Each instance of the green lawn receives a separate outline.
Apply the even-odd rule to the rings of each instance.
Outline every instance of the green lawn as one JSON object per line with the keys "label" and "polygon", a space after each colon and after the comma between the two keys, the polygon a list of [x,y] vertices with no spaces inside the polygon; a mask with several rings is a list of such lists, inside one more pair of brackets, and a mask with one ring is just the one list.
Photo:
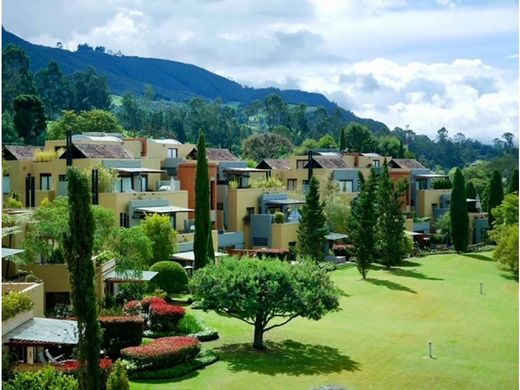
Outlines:
{"label": "green lawn", "polygon": [[[300,319],[266,333],[268,352],[253,352],[250,346],[253,335],[251,327],[237,320],[210,313],[196,312],[211,326],[219,330],[221,339],[204,344],[221,352],[221,361],[178,380],[132,383],[131,389],[306,389],[331,384],[351,389],[518,389],[518,283],[496,267],[496,263],[490,261],[490,252],[464,256],[454,255],[430,256],[408,262],[394,271],[371,270],[368,281],[362,281],[355,267],[346,267],[330,273],[345,295],[341,300],[342,311],[326,315],[323,319],[317,322]],[[433,341],[433,359],[427,358],[427,340]],[[478,293],[481,280],[484,284],[484,295]]]}

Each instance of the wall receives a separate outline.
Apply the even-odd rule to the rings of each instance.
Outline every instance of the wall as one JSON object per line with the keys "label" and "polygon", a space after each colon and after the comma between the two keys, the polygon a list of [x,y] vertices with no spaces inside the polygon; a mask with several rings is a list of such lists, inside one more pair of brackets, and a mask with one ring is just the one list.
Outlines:
{"label": "wall", "polygon": [[297,230],[300,223],[284,223],[282,224],[272,224],[272,248],[279,248],[289,250],[289,242],[297,242]]}
{"label": "wall", "polygon": [[[195,191],[196,169],[197,165],[195,160],[178,164],[177,169],[177,178],[181,184],[181,190],[187,191],[188,201],[188,207],[194,209],[195,207]],[[210,185],[213,192],[213,199],[210,198],[210,210],[216,210],[217,206],[217,164],[215,163],[208,163],[208,170]],[[189,218],[194,219],[194,212],[189,213]],[[215,213],[209,213],[213,215],[212,221],[215,221]]]}
{"label": "wall", "polygon": [[437,207],[441,207],[441,196],[451,194],[451,189],[431,189],[429,190],[417,190],[416,216],[421,217],[432,217],[433,213],[432,204],[436,204]]}
{"label": "wall", "polygon": [[6,293],[11,291],[22,292],[26,293],[34,304],[33,311],[34,317],[44,317],[44,283],[13,283],[3,282],[2,285],[2,294],[6,294]]}
{"label": "wall", "polygon": [[21,266],[20,268],[32,273],[44,282],[44,292],[70,292],[71,288],[69,280],[69,275],[68,266],[65,264],[30,264]]}

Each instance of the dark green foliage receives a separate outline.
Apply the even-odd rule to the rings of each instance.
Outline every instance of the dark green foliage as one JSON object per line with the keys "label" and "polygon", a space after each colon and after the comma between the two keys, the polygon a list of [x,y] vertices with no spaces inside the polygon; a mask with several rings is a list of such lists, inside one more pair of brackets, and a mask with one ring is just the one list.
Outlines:
{"label": "dark green foliage", "polygon": [[503,186],[502,181],[502,176],[498,170],[494,170],[492,174],[491,178],[488,184],[488,197],[487,206],[489,226],[490,229],[494,229],[493,222],[495,219],[493,215],[492,210],[497,206],[501,204],[504,198]]}
{"label": "dark green foliage", "polygon": [[129,382],[127,376],[127,371],[125,366],[123,362],[119,359],[113,364],[112,370],[107,379],[106,386],[106,390],[129,390],[130,388]]}
{"label": "dark green foliage", "polygon": [[24,143],[30,145],[43,145],[45,137],[46,120],[43,103],[37,96],[31,95],[20,95],[15,98],[13,103],[14,111],[13,124],[18,136],[22,138]]}
{"label": "dark green foliage", "polygon": [[204,132],[200,131],[199,138],[197,145],[197,164],[195,186],[195,231],[194,244],[195,268],[202,268],[207,264],[209,251],[213,252],[213,247],[209,248],[209,244],[212,244],[211,233],[211,225],[209,211],[210,193],[209,182],[208,163],[207,159]]}
{"label": "dark green foliage", "polygon": [[340,151],[344,151],[345,150],[347,146],[346,129],[347,128],[342,128],[340,133],[339,146]]}
{"label": "dark green foliage", "polygon": [[346,129],[346,145],[349,152],[371,152],[375,150],[376,146],[376,142],[366,126],[361,125],[358,123],[350,123]]}
{"label": "dark green foliage", "polygon": [[272,133],[257,133],[250,136],[242,141],[242,157],[248,159],[252,159],[256,161],[260,161],[263,159],[277,159],[290,153],[294,147],[290,141],[284,136]]}
{"label": "dark green foliage", "polygon": [[405,151],[404,144],[402,139],[399,140],[398,158],[401,159],[405,158]]}
{"label": "dark green foliage", "polygon": [[319,181],[313,176],[309,182],[308,192],[306,196],[305,202],[300,211],[301,216],[297,232],[298,238],[298,246],[300,255],[304,257],[309,257],[317,262],[322,261],[324,257],[325,235],[327,234],[326,221],[324,210],[324,206],[319,197]]}
{"label": "dark green foliage", "polygon": [[79,71],[75,72],[73,77],[74,89],[74,109],[78,111],[86,111],[96,109],[107,110],[110,106],[110,97],[106,77],[99,75],[93,67],[89,66],[86,71],[83,72]]}
{"label": "dark green foliage", "polygon": [[452,184],[450,180],[448,179],[439,179],[433,181],[432,186],[433,189],[450,189],[452,188]]}
{"label": "dark green foliage", "polygon": [[[473,184],[473,183],[468,181],[466,184],[466,195],[467,199],[477,199],[477,195],[476,190]],[[468,204],[468,212],[475,212],[477,211],[476,206],[476,202],[472,202]]]}
{"label": "dark green foliage", "polygon": [[186,272],[182,266],[178,263],[173,261],[162,261],[154,264],[150,267],[150,271],[160,272],[149,283],[151,290],[159,288],[165,291],[169,294],[179,293],[187,291],[188,287],[188,277]]}
{"label": "dark green foliage", "polygon": [[76,390],[79,388],[77,380],[72,376],[57,371],[50,366],[45,366],[42,370],[21,372],[17,373],[13,379],[2,383],[2,389],[7,390],[20,390],[24,389],[31,390]]}
{"label": "dark green foliage", "polygon": [[519,170],[517,169],[515,169],[512,174],[510,179],[509,180],[507,193],[518,192],[519,190]]}
{"label": "dark green foliage", "polygon": [[155,263],[161,261],[169,260],[175,249],[176,232],[172,228],[170,217],[166,215],[153,214],[151,215],[147,215],[145,219],[140,226],[152,244],[152,257],[151,261]]}
{"label": "dark green foliage", "polygon": [[[192,283],[195,299],[201,300],[201,309],[224,312],[255,327],[253,348],[264,349],[263,336],[265,332],[284,325],[296,317],[302,317],[314,320],[320,320],[327,312],[337,310],[339,305],[339,292],[330,279],[327,273],[312,262],[308,261],[295,266],[278,260],[232,259],[224,259],[217,265],[212,265],[196,271]],[[270,322],[278,318],[282,321],[273,324]]]}
{"label": "dark green foliage", "polygon": [[68,78],[63,74],[59,65],[56,61],[53,60],[49,62],[47,67],[39,70],[35,75],[35,82],[39,96],[40,96],[45,106],[47,116],[52,119],[57,118],[63,110],[71,108],[73,103],[73,92]]}
{"label": "dark green foliage", "polygon": [[65,252],[70,275],[71,297],[74,313],[77,318],[79,340],[78,344],[77,357],[82,364],[78,375],[80,388],[85,390],[101,388],[100,378],[99,355],[101,338],[99,324],[97,320],[97,309],[94,282],[95,272],[92,257],[94,238],[94,218],[90,205],[91,201],[90,186],[86,176],[77,169],[72,167],[68,169],[69,230],[65,239]]}
{"label": "dark green foliage", "polygon": [[377,192],[378,215],[377,228],[378,239],[377,246],[379,255],[380,253],[381,262],[388,268],[401,262],[407,253],[408,247],[408,239],[405,234],[404,229],[405,218],[402,209],[402,197],[407,186],[406,183],[393,183],[389,177],[388,166],[385,159],[382,172],[379,179],[379,184]]}
{"label": "dark green foliage", "polygon": [[453,182],[453,187],[451,195],[450,212],[452,242],[457,252],[464,252],[467,250],[469,229],[469,221],[467,209],[465,180],[461,170],[457,168],[454,175]]}
{"label": "dark green foliage", "polygon": [[2,112],[13,113],[13,101],[17,96],[26,94],[33,95],[37,92],[34,86],[32,74],[29,68],[29,58],[24,51],[20,47],[10,44],[6,45],[5,41],[2,40],[5,46],[2,53]]}
{"label": "dark green foliage", "polygon": [[374,255],[376,250],[377,218],[376,198],[377,182],[375,171],[372,168],[369,180],[365,181],[361,173],[359,173],[359,181],[361,186],[359,194],[351,203],[351,210],[347,222],[347,231],[354,247],[354,253],[358,270],[365,280],[371,263],[374,261]]}

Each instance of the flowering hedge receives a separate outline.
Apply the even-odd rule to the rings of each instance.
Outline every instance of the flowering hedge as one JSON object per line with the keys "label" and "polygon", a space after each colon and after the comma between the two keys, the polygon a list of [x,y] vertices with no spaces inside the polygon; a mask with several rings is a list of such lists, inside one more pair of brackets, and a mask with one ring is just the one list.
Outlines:
{"label": "flowering hedge", "polygon": [[145,297],[145,298],[141,300],[141,305],[142,309],[145,313],[148,312],[149,308],[152,303],[161,304],[167,304],[165,300],[162,298],[153,296],[151,297]]}
{"label": "flowering hedge", "polygon": [[147,369],[156,369],[172,367],[181,363],[189,361],[195,358],[200,351],[200,343],[196,338],[188,337],[166,337],[157,339],[146,345],[125,348],[121,350],[121,356],[137,366],[138,370]]}
{"label": "flowering hedge", "polygon": [[152,330],[157,331],[174,331],[176,328],[180,320],[184,317],[185,313],[185,309],[179,306],[172,305],[168,304],[164,304],[157,302],[153,302],[149,307],[149,313],[150,326]]}
{"label": "flowering hedge", "polygon": [[111,316],[109,317],[99,317],[98,320],[103,331],[102,347],[106,349],[106,353],[112,358],[115,359],[120,356],[120,350],[127,347],[140,345],[142,341],[144,326],[144,320],[138,316]]}
{"label": "flowering hedge", "polygon": [[127,315],[133,316],[135,315],[139,315],[142,311],[142,307],[141,303],[137,300],[133,300],[126,303],[123,308],[123,312]]}
{"label": "flowering hedge", "polygon": [[[78,374],[80,368],[80,364],[78,360],[72,359],[61,362],[57,363],[53,363],[52,366],[56,368],[56,370],[65,374],[76,375]],[[112,367],[112,359],[100,359],[99,365],[101,369],[104,379],[108,375]]]}

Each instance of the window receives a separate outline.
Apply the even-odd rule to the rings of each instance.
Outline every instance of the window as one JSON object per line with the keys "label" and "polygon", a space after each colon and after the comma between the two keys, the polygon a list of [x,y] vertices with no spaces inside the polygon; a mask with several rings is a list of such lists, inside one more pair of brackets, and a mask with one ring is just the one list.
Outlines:
{"label": "window", "polygon": [[373,160],[373,167],[376,168],[380,168],[380,160]]}
{"label": "window", "polygon": [[46,174],[40,174],[40,190],[44,190],[48,191],[51,190],[51,174],[50,174],[44,173]]}
{"label": "window", "polygon": [[147,176],[146,174],[141,176],[141,190],[142,192],[146,192],[148,188],[148,174]]}
{"label": "window", "polygon": [[60,174],[58,179],[60,183],[61,182],[66,182],[67,180],[67,175],[61,174]]}
{"label": "window", "polygon": [[339,180],[339,188],[341,192],[352,193],[353,191],[353,180]]}
{"label": "window", "polygon": [[299,169],[303,169],[304,167],[308,161],[309,160],[297,160],[296,163],[296,168]]}
{"label": "window", "polygon": [[167,151],[167,158],[177,158],[177,149],[175,148],[168,148]]}
{"label": "window", "polygon": [[306,186],[308,186],[309,181],[307,180],[303,180],[302,185],[303,183],[304,188]]}
{"label": "window", "polygon": [[129,215],[126,213],[120,213],[120,227],[129,227]]}
{"label": "window", "polygon": [[291,191],[292,190],[296,190],[297,184],[297,179],[288,179],[287,182],[287,190]]}

